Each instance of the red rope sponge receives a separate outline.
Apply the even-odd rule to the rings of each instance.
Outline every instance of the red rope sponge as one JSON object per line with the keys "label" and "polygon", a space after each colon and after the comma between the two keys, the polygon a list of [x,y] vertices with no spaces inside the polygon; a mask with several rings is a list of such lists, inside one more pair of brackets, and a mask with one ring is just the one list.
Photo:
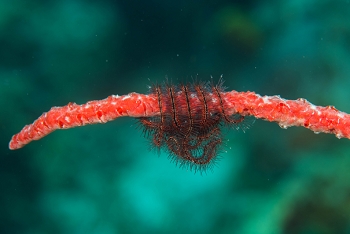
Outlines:
{"label": "red rope sponge", "polygon": [[277,96],[261,96],[253,92],[239,92],[234,91],[223,94],[224,100],[230,113],[238,113],[242,115],[251,115],[257,118],[267,120],[271,122],[276,122],[283,128],[287,128],[293,126],[302,126],[318,133],[322,132],[335,134],[337,138],[346,138],[350,139],[350,115],[338,110],[333,106],[321,107],[323,106],[316,106],[302,98],[295,100],[287,100]]}
{"label": "red rope sponge", "polygon": [[[55,107],[43,114],[31,124],[26,126],[17,134],[13,136],[9,144],[10,150],[19,149],[33,140],[37,140],[47,135],[57,129],[67,129],[88,124],[105,123],[122,116],[137,117],[143,117],[170,116],[170,124],[176,124],[176,119],[181,119],[180,125],[184,123],[189,131],[197,131],[206,116],[216,123],[215,118],[228,119],[231,115],[252,116],[272,122],[276,122],[283,128],[294,126],[302,126],[317,133],[321,132],[335,134],[337,138],[350,138],[350,115],[340,111],[331,106],[324,107],[316,106],[301,98],[294,100],[287,100],[277,96],[261,96],[253,92],[224,92],[220,85],[211,85],[206,84],[181,85],[175,86],[171,85],[157,86],[153,88],[154,92],[148,95],[133,93],[122,96],[113,95],[103,100],[88,102],[82,105],[71,103],[62,107]],[[208,134],[212,131],[217,134],[216,126],[209,129]],[[203,116],[196,120],[195,115]],[[179,137],[169,139],[172,141],[177,140]],[[238,118],[233,118],[233,123],[240,122],[234,120]],[[193,121],[189,124],[191,117]],[[184,127],[178,125],[179,129]],[[162,103],[167,100],[167,104]]]}
{"label": "red rope sponge", "polygon": [[67,129],[79,126],[83,126],[88,124],[103,123],[114,120],[119,117],[126,116],[132,117],[151,116],[159,112],[159,108],[157,105],[157,99],[152,95],[145,95],[134,93],[129,93],[131,94],[120,96],[116,95],[112,95],[103,100],[95,101],[90,101],[82,105],[78,105],[75,103],[69,103],[68,105],[61,107],[52,107],[49,111],[42,114],[34,123],[27,125],[17,134],[12,137],[9,146],[10,150],[19,149],[33,140],[38,140],[54,131],[58,129]]}

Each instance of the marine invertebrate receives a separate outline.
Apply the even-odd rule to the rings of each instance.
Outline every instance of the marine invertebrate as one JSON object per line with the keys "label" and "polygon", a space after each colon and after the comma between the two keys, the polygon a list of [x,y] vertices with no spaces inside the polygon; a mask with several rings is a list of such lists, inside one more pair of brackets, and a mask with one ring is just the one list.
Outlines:
{"label": "marine invertebrate", "polygon": [[119,117],[126,116],[139,118],[147,133],[152,136],[153,146],[160,148],[165,148],[179,164],[184,165],[189,162],[191,166],[198,168],[206,168],[215,157],[222,140],[222,136],[220,128],[222,124],[234,125],[242,122],[246,116],[252,116],[272,122],[277,122],[283,129],[292,126],[302,126],[316,132],[333,133],[339,138],[350,138],[350,115],[340,111],[332,106],[323,107],[314,105],[302,98],[295,100],[287,100],[277,96],[261,96],[253,92],[224,91],[222,78],[218,84],[199,82],[188,84],[173,85],[168,83],[163,85],[156,85],[151,88],[151,93],[147,95],[135,93],[121,96],[112,95],[105,99],[98,101],[91,101],[81,105],[71,103],[62,107],[55,107],[43,114],[31,124],[26,126],[17,134],[12,137],[9,145],[9,149],[19,149],[33,140],[37,140],[47,135],[57,129],[64,129],[98,123],[105,123]]}

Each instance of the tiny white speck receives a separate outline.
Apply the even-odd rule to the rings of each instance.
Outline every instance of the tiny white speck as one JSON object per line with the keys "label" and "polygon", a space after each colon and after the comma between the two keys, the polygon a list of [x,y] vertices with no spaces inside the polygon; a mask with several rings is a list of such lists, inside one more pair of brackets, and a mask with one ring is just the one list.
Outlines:
{"label": "tiny white speck", "polygon": [[130,95],[127,95],[123,97],[122,100],[129,99],[130,97]]}
{"label": "tiny white speck", "polygon": [[270,103],[269,98],[270,97],[264,96],[263,95],[262,99],[264,102],[265,103],[269,104]]}
{"label": "tiny white speck", "polygon": [[343,119],[344,117],[344,113],[340,112],[339,111],[338,116],[339,118]]}
{"label": "tiny white speck", "polygon": [[282,123],[280,123],[279,126],[283,129],[287,129],[288,127],[288,126]]}
{"label": "tiny white speck", "polygon": [[311,104],[310,107],[312,110],[317,110],[316,106]]}
{"label": "tiny white speck", "polygon": [[340,139],[344,136],[340,133],[337,133],[336,136],[339,140]]}

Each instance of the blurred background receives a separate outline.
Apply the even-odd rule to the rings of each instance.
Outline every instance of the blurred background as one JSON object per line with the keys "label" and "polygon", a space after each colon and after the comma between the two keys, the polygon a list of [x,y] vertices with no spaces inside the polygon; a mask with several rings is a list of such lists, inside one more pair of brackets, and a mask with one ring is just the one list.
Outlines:
{"label": "blurred background", "polygon": [[304,128],[281,129],[277,124],[257,119],[248,131],[225,129],[225,144],[217,167],[203,175],[179,168],[167,158],[167,154],[150,151],[150,146],[133,118],[121,118],[109,123],[58,131],[17,151],[10,151],[7,144],[12,136],[53,106],[62,106],[70,102],[82,104],[90,100],[102,99],[112,94],[123,95],[132,92],[147,93],[149,84],[164,81],[166,76],[175,81],[185,81],[197,77],[202,80],[217,79],[223,74],[228,90],[254,91],[262,95],[279,95],[287,99],[305,98],[316,105],[333,105],[341,111],[350,113],[350,0],[229,1],[225,0],[202,1],[168,0],[130,1],[112,0],[91,1],[85,0],[3,0],[0,4],[0,106],[2,114],[0,118],[1,136],[0,179],[0,233],[253,233],[350,233],[350,141],[327,134],[316,134]]}

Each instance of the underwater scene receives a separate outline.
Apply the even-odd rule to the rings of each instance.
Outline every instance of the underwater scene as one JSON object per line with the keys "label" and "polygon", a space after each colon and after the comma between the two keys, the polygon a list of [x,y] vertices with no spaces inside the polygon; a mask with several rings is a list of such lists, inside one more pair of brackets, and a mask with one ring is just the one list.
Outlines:
{"label": "underwater scene", "polygon": [[[224,81],[220,91],[254,92],[261,95],[276,96],[290,100],[304,99],[317,106],[332,106],[341,112],[350,113],[350,0],[323,0],[247,1],[210,0],[206,1],[164,0],[137,1],[105,0],[98,1],[76,0],[3,0],[0,4],[0,72],[1,143],[0,172],[0,233],[8,234],[67,233],[136,234],[140,233],[233,234],[317,234],[350,233],[350,139],[344,138],[338,139],[334,134],[316,133],[304,127],[289,127],[249,116],[242,118],[234,116],[232,124],[219,123],[202,131],[198,124],[194,137],[200,139],[201,148],[197,153],[209,152],[216,159],[203,166],[196,166],[179,158],[182,140],[190,150],[194,143],[183,131],[170,138],[166,130],[153,130],[166,122],[163,118],[145,119],[122,117],[104,124],[96,124],[56,131],[17,150],[8,149],[11,137],[53,107],[65,106],[69,103],[84,104],[93,100],[102,100],[111,95],[125,95],[135,92],[141,94],[157,93],[156,84],[163,85],[163,93],[168,91],[167,84],[192,84],[195,90],[200,82],[209,94],[208,84],[216,84]],[[170,125],[180,114],[173,113],[176,108],[169,95],[169,110],[175,115],[168,120]],[[213,117],[226,117],[224,107],[221,112]],[[157,149],[157,140],[167,146]],[[198,121],[206,119],[204,110]],[[179,118],[189,128],[194,126]]]}

